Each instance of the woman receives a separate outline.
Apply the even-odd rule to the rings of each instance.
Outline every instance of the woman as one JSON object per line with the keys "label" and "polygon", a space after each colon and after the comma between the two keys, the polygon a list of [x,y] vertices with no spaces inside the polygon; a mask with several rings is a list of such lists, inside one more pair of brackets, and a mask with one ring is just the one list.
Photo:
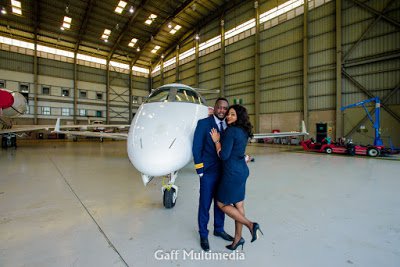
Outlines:
{"label": "woman", "polygon": [[242,237],[242,231],[243,225],[247,226],[251,233],[252,237],[251,243],[258,238],[258,231],[262,232],[258,224],[249,220],[245,216],[244,208],[245,188],[246,181],[249,174],[249,170],[245,158],[245,150],[248,142],[248,138],[252,136],[252,128],[246,108],[240,105],[232,105],[228,110],[226,120],[228,127],[225,132],[221,147],[220,136],[216,129],[212,129],[210,134],[215,144],[217,153],[223,162],[223,175],[217,190],[217,204],[223,212],[235,220],[235,236],[232,244],[225,247],[231,250],[235,250],[240,244],[243,248],[245,241]]}

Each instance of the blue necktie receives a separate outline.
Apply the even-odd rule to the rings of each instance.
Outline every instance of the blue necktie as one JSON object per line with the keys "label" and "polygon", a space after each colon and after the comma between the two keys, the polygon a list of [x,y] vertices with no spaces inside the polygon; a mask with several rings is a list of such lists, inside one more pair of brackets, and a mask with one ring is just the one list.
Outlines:
{"label": "blue necktie", "polygon": [[220,130],[221,134],[224,130],[223,125],[223,121],[220,121],[219,125],[220,123],[220,128],[219,126]]}

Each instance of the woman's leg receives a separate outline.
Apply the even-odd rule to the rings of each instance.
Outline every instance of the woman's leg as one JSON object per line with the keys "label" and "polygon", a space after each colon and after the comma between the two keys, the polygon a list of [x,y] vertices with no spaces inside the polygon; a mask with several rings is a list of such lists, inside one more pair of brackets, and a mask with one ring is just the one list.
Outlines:
{"label": "woman's leg", "polygon": [[[236,203],[235,202],[235,206],[231,205],[226,205],[218,201],[218,207],[226,214],[230,217],[235,220],[235,232],[237,231],[236,227],[241,228],[240,223],[241,225],[245,225],[250,229],[248,230],[252,231],[253,223],[244,216],[244,210],[243,201]],[[235,240],[236,238],[236,232],[235,234]],[[240,229],[240,234],[241,234],[241,230]],[[240,235],[239,240],[241,236],[241,235]],[[239,223],[238,225],[236,224]]]}

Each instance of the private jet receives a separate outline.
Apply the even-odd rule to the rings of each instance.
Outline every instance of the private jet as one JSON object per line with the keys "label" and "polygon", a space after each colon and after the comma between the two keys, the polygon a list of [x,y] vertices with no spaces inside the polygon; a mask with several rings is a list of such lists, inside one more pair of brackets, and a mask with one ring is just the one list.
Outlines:
{"label": "private jet", "polygon": [[[206,104],[204,99],[196,90],[189,86],[177,83],[164,85],[152,91],[147,100],[139,108],[131,123],[130,128],[128,133],[85,132],[79,131],[62,131],[60,128],[60,119],[57,120],[54,132],[75,135],[120,139],[127,139],[127,151],[129,159],[133,165],[141,174],[142,180],[145,186],[155,177],[166,177],[169,182],[162,185],[163,202],[164,208],[170,208],[174,207],[177,199],[178,191],[175,181],[178,175],[178,171],[188,164],[192,159],[192,146],[194,133],[198,120],[209,116],[209,108]],[[256,134],[254,138],[260,138],[307,135],[303,122],[302,132],[285,132],[276,133]]]}

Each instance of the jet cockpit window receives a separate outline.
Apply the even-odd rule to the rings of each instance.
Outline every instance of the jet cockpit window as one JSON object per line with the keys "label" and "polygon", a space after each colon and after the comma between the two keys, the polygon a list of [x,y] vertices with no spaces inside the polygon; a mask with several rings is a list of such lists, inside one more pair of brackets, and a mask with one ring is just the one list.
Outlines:
{"label": "jet cockpit window", "polygon": [[147,101],[147,103],[154,102],[186,102],[200,104],[204,104],[204,101],[200,95],[195,91],[186,88],[172,87],[165,87],[157,90],[152,93],[149,97]]}
{"label": "jet cockpit window", "polygon": [[170,88],[164,88],[157,90],[152,93],[147,100],[147,103],[156,102],[168,102],[168,98],[170,90]]}
{"label": "jet cockpit window", "polygon": [[197,92],[183,88],[178,88],[177,91],[175,99],[175,101],[182,102],[187,102],[199,104],[203,104],[203,102],[200,96]]}

